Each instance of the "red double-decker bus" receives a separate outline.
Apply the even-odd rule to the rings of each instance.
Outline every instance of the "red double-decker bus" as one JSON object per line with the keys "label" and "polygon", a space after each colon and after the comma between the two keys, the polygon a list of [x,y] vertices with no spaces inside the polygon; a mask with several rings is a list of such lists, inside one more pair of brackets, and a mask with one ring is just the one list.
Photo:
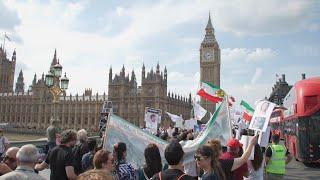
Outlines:
{"label": "red double-decker bus", "polygon": [[283,132],[286,146],[296,159],[303,162],[308,165],[310,163],[320,163],[320,77],[311,78],[299,81],[294,85],[285,98],[283,106],[288,109],[284,111],[284,121]]}
{"label": "red double-decker bus", "polygon": [[269,122],[270,127],[271,125],[271,133],[274,134],[279,134],[281,139],[284,139],[283,133],[284,121],[284,110],[282,108],[278,108],[276,109],[272,112]]}

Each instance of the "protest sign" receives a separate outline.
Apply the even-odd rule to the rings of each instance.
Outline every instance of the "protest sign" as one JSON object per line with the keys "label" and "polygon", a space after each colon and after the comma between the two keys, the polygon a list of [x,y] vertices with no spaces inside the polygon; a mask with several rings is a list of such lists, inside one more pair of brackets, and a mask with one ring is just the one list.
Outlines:
{"label": "protest sign", "polygon": [[195,119],[191,119],[189,120],[185,120],[184,127],[184,128],[188,130],[193,129],[194,129],[194,126],[197,125],[197,121]]}
{"label": "protest sign", "polygon": [[145,119],[146,127],[151,130],[150,131],[154,133],[157,132],[158,125],[161,121],[161,111],[160,109],[156,109],[148,107],[146,107],[145,110]]}
{"label": "protest sign", "polygon": [[269,144],[270,131],[271,127],[269,125],[266,130],[266,132],[262,132],[264,133],[260,134],[261,138],[258,139],[258,142],[261,147],[267,147]]}
{"label": "protest sign", "polygon": [[264,132],[266,131],[271,114],[275,106],[275,104],[264,100],[259,102],[258,101],[256,108],[254,112],[253,117],[249,126],[249,129],[251,129]]}

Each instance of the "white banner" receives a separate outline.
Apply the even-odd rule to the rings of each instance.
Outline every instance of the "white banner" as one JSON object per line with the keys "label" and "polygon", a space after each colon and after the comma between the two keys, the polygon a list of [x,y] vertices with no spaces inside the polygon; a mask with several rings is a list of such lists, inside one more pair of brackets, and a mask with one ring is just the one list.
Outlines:
{"label": "white banner", "polygon": [[181,120],[182,120],[184,119],[180,116],[173,114],[172,114],[168,112],[166,112],[172,121],[175,122]]}
{"label": "white banner", "polygon": [[188,130],[193,129],[194,129],[194,126],[197,125],[197,120],[193,119],[189,119],[191,120],[185,120],[184,127],[184,128]]}
{"label": "white banner", "polygon": [[[169,143],[163,140],[144,131],[138,127],[119,117],[111,113],[108,120],[105,135],[104,144],[104,148],[112,152],[113,150],[113,145],[119,142],[124,142],[127,146],[127,161],[133,164],[135,168],[140,167],[144,164],[144,150],[149,143],[155,143],[159,147],[160,153],[162,157],[162,161],[165,162],[164,154],[165,146]],[[184,146],[183,147],[185,154],[184,163],[189,163],[194,160],[193,157],[198,147],[204,144],[209,140],[215,138],[221,141],[222,145],[226,145],[227,140],[230,138],[230,128],[227,116],[226,102],[224,101],[217,109],[217,110],[213,116],[208,122],[204,130],[199,134],[197,138]]]}
{"label": "white banner", "polygon": [[194,118],[197,120],[201,121],[202,118],[206,115],[207,111],[207,110],[202,107],[196,102],[195,101],[193,106],[194,112]]}

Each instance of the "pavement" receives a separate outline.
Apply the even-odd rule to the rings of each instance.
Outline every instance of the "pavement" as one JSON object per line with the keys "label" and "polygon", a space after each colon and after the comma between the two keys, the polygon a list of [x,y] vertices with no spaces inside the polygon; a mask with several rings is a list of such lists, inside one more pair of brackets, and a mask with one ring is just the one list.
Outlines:
{"label": "pavement", "polygon": [[289,180],[316,180],[320,179],[320,164],[316,167],[306,167],[303,163],[299,162],[294,159],[287,165],[286,170],[286,172],[285,179]]}

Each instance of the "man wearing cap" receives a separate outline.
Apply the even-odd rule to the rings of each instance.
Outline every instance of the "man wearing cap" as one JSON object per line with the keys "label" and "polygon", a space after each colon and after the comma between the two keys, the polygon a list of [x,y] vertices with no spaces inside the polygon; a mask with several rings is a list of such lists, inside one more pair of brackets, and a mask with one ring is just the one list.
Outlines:
{"label": "man wearing cap", "polygon": [[[229,140],[227,144],[227,152],[226,152],[222,155],[220,159],[224,159],[225,160],[229,159],[233,159],[237,158],[241,156],[240,151],[242,151],[242,145],[239,141],[239,140],[233,138]],[[227,176],[230,177],[234,177],[231,179],[238,180],[242,180],[244,176],[245,177],[248,177],[248,170],[247,163],[246,163],[241,166],[233,171],[232,172],[232,176]]]}

